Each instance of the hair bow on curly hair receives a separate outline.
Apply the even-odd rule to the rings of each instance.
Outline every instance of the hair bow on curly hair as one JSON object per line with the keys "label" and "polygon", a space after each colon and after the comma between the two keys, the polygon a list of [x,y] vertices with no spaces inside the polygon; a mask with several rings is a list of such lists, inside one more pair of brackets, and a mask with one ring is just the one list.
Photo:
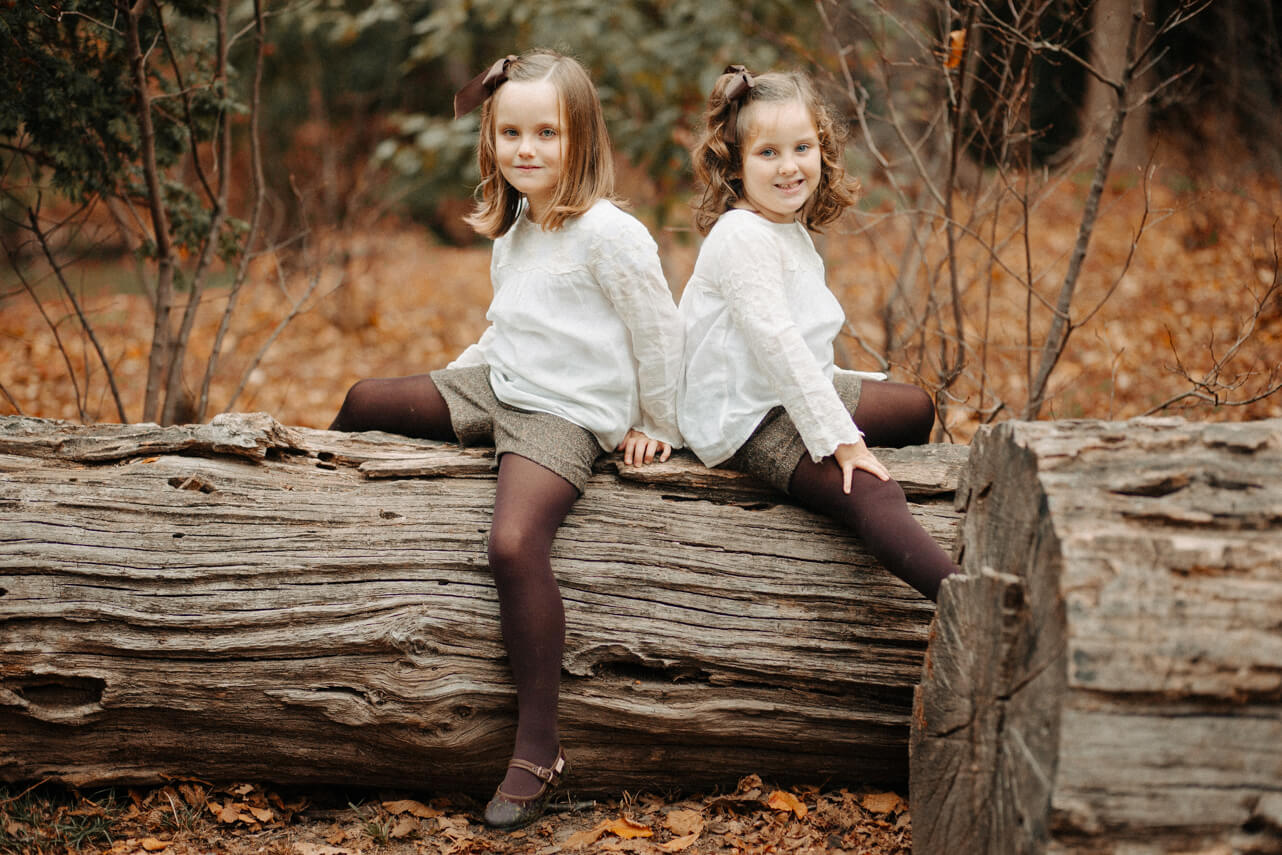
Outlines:
{"label": "hair bow on curly hair", "polygon": [[732,79],[725,86],[724,95],[727,106],[727,120],[723,128],[723,137],[725,141],[732,144],[736,142],[738,118],[738,112],[746,96],[755,85],[754,78],[743,65],[733,64],[725,68],[723,75],[733,75]]}
{"label": "hair bow on curly hair", "polygon": [[456,119],[469,113],[494,94],[499,86],[507,80],[508,66],[519,58],[515,55],[509,55],[496,61],[485,71],[468,81],[454,96],[454,115]]}

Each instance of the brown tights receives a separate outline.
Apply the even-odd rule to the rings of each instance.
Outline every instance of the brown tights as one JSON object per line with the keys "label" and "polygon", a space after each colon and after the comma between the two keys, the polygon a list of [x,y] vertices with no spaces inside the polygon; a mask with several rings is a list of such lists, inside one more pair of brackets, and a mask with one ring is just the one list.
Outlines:
{"label": "brown tights", "polygon": [[[565,628],[564,607],[550,563],[551,543],[579,493],[569,481],[529,459],[510,453],[501,457],[487,554],[498,592],[502,633],[517,690],[518,720],[513,756],[549,768],[555,761],[559,744],[557,709]],[[344,431],[379,430],[414,437],[444,440],[455,440],[446,403],[428,374],[401,378],[361,380],[351,388],[330,429]],[[533,794],[543,782],[525,770],[510,767],[501,786],[505,793],[517,797]]]}
{"label": "brown tights", "polygon": [[[885,568],[933,601],[937,598],[942,579],[958,571],[958,567],[910,514],[903,490],[893,479],[885,482],[864,470],[855,470],[849,495],[843,492],[842,470],[830,456],[817,463],[804,454],[790,478],[789,493],[806,507],[838,521],[857,536]],[[935,416],[933,403],[925,392],[911,384],[864,381],[853,419],[864,433],[867,446],[900,447],[928,442]]]}

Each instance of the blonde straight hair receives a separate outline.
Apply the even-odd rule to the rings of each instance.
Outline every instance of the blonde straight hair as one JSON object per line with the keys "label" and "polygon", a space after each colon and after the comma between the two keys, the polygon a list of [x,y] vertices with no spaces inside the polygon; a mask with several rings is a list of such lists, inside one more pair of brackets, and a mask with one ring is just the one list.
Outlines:
{"label": "blonde straight hair", "polygon": [[[524,54],[507,65],[506,80],[520,82],[548,80],[555,86],[559,97],[564,145],[561,173],[550,204],[540,223],[545,229],[559,229],[566,220],[584,213],[600,200],[614,198],[614,172],[611,146],[597,91],[583,66],[575,59],[547,50],[534,50]],[[522,196],[503,176],[498,166],[495,147],[494,99],[503,91],[501,84],[482,106],[481,123],[477,152],[481,181],[475,191],[476,205],[465,221],[478,233],[492,239],[505,234],[515,222],[520,212]]]}

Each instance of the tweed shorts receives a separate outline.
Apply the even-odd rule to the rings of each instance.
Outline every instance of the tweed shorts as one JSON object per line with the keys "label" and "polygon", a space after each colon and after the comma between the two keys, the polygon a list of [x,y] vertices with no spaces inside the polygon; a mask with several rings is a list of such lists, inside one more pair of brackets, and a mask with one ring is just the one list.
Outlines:
{"label": "tweed shorts", "polygon": [[589,431],[559,416],[512,407],[498,400],[489,382],[489,365],[477,365],[431,371],[430,376],[448,406],[452,426],[462,446],[494,444],[496,467],[503,454],[513,452],[552,471],[574,485],[581,494],[592,472],[593,464],[602,451],[596,437]]}
{"label": "tweed shorts", "polygon": [[[786,493],[793,473],[803,456],[808,453],[796,427],[783,406],[776,406],[769,411],[749,438],[730,458],[719,465],[723,467],[747,473]],[[834,386],[847,410],[852,416],[859,402],[862,378],[838,374],[833,379]]]}

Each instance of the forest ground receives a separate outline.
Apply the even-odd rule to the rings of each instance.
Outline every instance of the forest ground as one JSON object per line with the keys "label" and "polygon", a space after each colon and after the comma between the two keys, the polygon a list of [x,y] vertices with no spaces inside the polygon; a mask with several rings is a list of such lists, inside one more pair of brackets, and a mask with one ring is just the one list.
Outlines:
{"label": "forest ground", "polygon": [[[319,791],[285,794],[259,782],[175,781],[164,787],[79,792],[51,784],[0,787],[0,852],[278,853],[284,855],[611,851],[647,853],[858,853],[896,855],[912,850],[906,795],[867,789],[779,789],[752,776],[731,793],[619,795],[610,801],[568,804],[523,832],[495,835],[479,825],[480,804],[452,794]],[[1199,387],[1191,382],[1221,368],[1200,391],[1221,396],[1219,406],[1192,397],[1156,413],[1205,420],[1282,417],[1282,392],[1244,406],[1224,405],[1271,389],[1282,361],[1282,314],[1276,241],[1282,192],[1272,177],[1219,171],[1198,176],[1191,167],[1157,170],[1148,184],[1125,176],[1111,181],[1083,278],[1077,317],[1111,290],[1108,300],[1068,344],[1044,417],[1130,418]],[[482,332],[490,292],[487,248],[445,246],[420,228],[384,223],[377,228],[314,239],[317,294],[252,370],[233,410],[270,412],[281,423],[324,428],[352,382],[363,377],[400,375],[439,368]],[[0,386],[0,412],[57,418],[117,421],[107,387],[61,301],[44,304],[77,368],[90,367],[78,405],[57,340],[35,304],[10,278],[0,278]],[[972,281],[963,301],[973,351],[971,369],[953,390],[956,401],[945,414],[944,440],[968,442],[998,397],[1007,403],[998,420],[1016,412],[1025,380],[1025,291],[982,257],[966,258]],[[880,313],[900,255],[884,228],[894,220],[874,206],[833,229],[821,242],[832,286],[848,312],[850,334],[838,342],[839,362],[853,368],[878,368],[869,355],[883,342]],[[128,271],[118,260],[79,264],[74,275],[116,373],[129,420],[139,420],[151,318],[144,297],[114,286]],[[284,309],[311,279],[301,274],[277,276],[274,255],[256,261],[251,282],[226,344],[225,370],[213,382],[211,413],[221,409]],[[1085,182],[1068,182],[1043,199],[1028,237],[1043,297],[1053,300],[1082,208]],[[677,294],[693,264],[695,245],[686,229],[657,229],[667,276]],[[917,360],[891,364],[892,378],[929,384],[930,347]],[[206,353],[218,319],[212,313],[194,329],[193,351]],[[1146,208],[1149,222],[1126,276],[1116,278]],[[227,292],[217,291],[209,303],[220,310]],[[1251,335],[1234,351],[1230,345],[1248,329]]]}
{"label": "forest ground", "polygon": [[[1282,289],[1278,289],[1278,244],[1282,189],[1272,176],[1221,171],[1195,177],[1191,167],[1154,169],[1147,183],[1133,173],[1114,177],[1106,191],[1071,314],[1083,325],[1073,333],[1052,381],[1042,417],[1123,419],[1152,413],[1208,420],[1258,419],[1282,415],[1282,393],[1238,406],[1282,381]],[[245,387],[230,409],[269,412],[281,423],[326,428],[350,384],[363,377],[404,375],[442,367],[483,332],[490,293],[488,246],[447,246],[423,228],[386,221],[370,228],[313,236],[306,264],[271,253],[257,259],[238,304],[211,390],[209,416],[225,407],[242,378]],[[1038,203],[1027,237],[1037,292],[1031,303],[1017,276],[1025,270],[1021,231],[1003,241],[999,265],[981,242],[963,240],[958,251],[968,366],[946,397],[940,440],[967,442],[982,422],[1017,417],[1027,393],[1027,356],[1035,358],[1075,239],[1089,176],[1053,187]],[[76,366],[83,409],[92,421],[120,421],[96,358],[76,328],[67,301],[47,301],[42,308],[61,333],[56,338],[34,302],[5,270],[0,278],[0,412],[79,420],[80,416],[66,363]],[[886,344],[881,309],[893,287],[905,237],[895,212],[878,208],[879,187],[868,187],[869,208],[838,223],[818,240],[832,287],[848,313],[847,331],[837,342],[839,365],[875,371]],[[128,421],[140,421],[152,317],[145,296],[116,286],[130,277],[132,266],[119,260],[81,263],[70,271],[115,373]],[[678,297],[698,250],[680,204],[668,218],[679,226],[654,228],[671,288]],[[933,331],[891,360],[890,377],[934,388],[941,337]],[[214,288],[193,332],[186,387],[195,396],[228,291]],[[314,294],[258,363],[252,362],[292,302],[314,281]],[[1155,411],[1161,404],[1191,392],[1201,393]],[[925,260],[943,273],[937,253]],[[638,214],[655,210],[642,201]],[[938,312],[951,324],[951,309]]]}
{"label": "forest ground", "polygon": [[563,792],[544,817],[520,831],[490,831],[479,821],[483,805],[463,795],[331,790],[286,793],[252,783],[214,785],[200,781],[176,781],[158,788],[119,788],[80,792],[45,783],[31,791],[0,786],[0,852],[39,855],[69,852],[121,855],[372,855],[543,855],[578,852],[681,853],[692,855],[776,853],[780,855],[910,855],[911,829],[905,797],[890,791],[804,788],[774,789],[751,775],[727,792],[683,795],[621,793],[618,798],[602,801],[574,800],[572,788]]}

